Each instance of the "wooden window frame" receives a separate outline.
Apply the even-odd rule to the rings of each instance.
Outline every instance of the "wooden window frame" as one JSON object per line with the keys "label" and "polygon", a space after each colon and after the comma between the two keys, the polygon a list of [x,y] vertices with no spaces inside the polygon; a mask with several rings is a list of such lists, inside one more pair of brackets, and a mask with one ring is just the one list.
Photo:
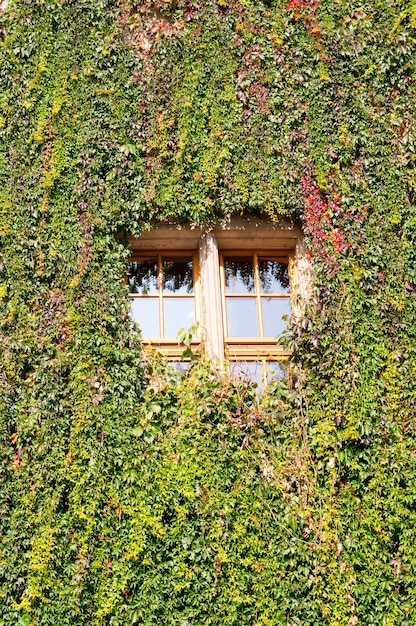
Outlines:
{"label": "wooden window frame", "polygon": [[[224,256],[267,255],[288,260],[292,314],[295,318],[302,315],[305,305],[311,294],[311,273],[309,260],[306,255],[300,226],[286,220],[275,223],[255,216],[248,219],[236,218],[207,229],[184,226],[176,223],[158,224],[138,238],[126,237],[132,250],[132,262],[143,255],[176,256],[192,255],[194,260],[195,321],[200,327],[199,336],[194,338],[192,349],[196,349],[202,342],[206,353],[215,364],[221,365],[226,357],[231,361],[275,361],[287,359],[291,354],[273,339],[264,337],[242,338],[225,338],[226,318],[224,280],[221,265]],[[170,360],[179,360],[184,348],[172,339],[144,338],[145,342],[158,350]]]}
{"label": "wooden window frame", "polygon": [[[272,363],[277,361],[284,362],[290,358],[290,352],[284,349],[282,345],[278,344],[275,337],[265,336],[262,309],[262,297],[283,298],[292,302],[292,286],[294,278],[293,272],[295,255],[293,249],[283,253],[279,250],[260,250],[239,249],[231,250],[220,251],[220,265],[221,287],[225,356],[230,363],[239,363],[243,373],[245,363],[258,363],[261,368],[261,377],[260,388],[266,387],[268,383],[268,363]],[[227,298],[235,299],[249,297],[255,300],[259,335],[255,337],[231,337],[227,335],[228,325]],[[254,292],[250,294],[227,293],[225,281],[224,257],[229,258],[246,257],[253,260],[254,280]],[[258,256],[270,257],[288,264],[289,274],[289,293],[283,294],[262,294],[261,289]]]}
{"label": "wooden window frame", "polygon": [[[224,331],[224,340],[226,344],[233,343],[259,343],[270,342],[275,337],[264,336],[264,327],[262,312],[262,299],[266,298],[292,300],[291,289],[288,293],[270,294],[262,293],[261,290],[258,260],[259,256],[272,257],[276,260],[288,264],[289,272],[289,284],[292,285],[292,272],[290,268],[293,267],[293,253],[279,254],[279,251],[269,250],[259,252],[255,250],[227,250],[226,253],[220,252],[220,268],[223,322],[224,329],[228,329],[227,310],[226,302],[227,298],[234,299],[249,297],[256,300],[256,310],[258,322],[259,335],[255,337],[230,337]],[[235,293],[227,293],[225,283],[224,257],[242,257],[253,258],[254,280],[254,286],[255,290],[253,294]]]}
{"label": "wooden window frame", "polygon": [[[134,252],[130,259],[131,262],[137,262],[144,258],[149,256],[157,258],[158,272],[158,293],[150,295],[134,294],[129,294],[130,299],[139,299],[150,298],[158,301],[158,315],[159,337],[149,337],[143,336],[143,343],[159,351],[165,356],[174,360],[178,360],[183,352],[183,346],[178,345],[176,338],[166,338],[164,321],[165,313],[164,301],[167,299],[182,298],[193,299],[194,309],[194,324],[200,324],[199,314],[200,308],[200,295],[199,262],[197,250],[189,250],[181,251],[177,249],[172,250],[164,249],[161,251],[155,248],[151,248]],[[182,294],[166,293],[164,289],[163,259],[167,257],[191,257],[193,266],[193,294]],[[196,348],[200,343],[200,337],[195,337],[191,345]]]}

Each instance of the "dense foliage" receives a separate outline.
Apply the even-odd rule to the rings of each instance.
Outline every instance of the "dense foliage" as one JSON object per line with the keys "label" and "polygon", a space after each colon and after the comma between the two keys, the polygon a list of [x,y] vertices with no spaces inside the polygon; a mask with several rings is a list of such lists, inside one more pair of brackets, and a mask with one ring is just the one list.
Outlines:
{"label": "dense foliage", "polygon": [[[416,344],[415,76],[416,6],[409,0],[380,0],[361,4],[348,0],[204,0],[10,0],[0,16],[0,347],[1,452],[0,457],[0,625],[152,624],[279,625],[410,625],[416,623],[416,418],[415,414]],[[128,250],[113,236],[118,230],[137,234],[153,220],[175,219],[205,223],[245,211],[301,218],[314,271],[314,296],[303,319],[292,325],[288,338],[298,370],[291,389],[279,382],[260,399],[248,383],[233,383],[202,360],[180,380],[154,357],[145,367],[139,333],[130,320],[124,282]]]}

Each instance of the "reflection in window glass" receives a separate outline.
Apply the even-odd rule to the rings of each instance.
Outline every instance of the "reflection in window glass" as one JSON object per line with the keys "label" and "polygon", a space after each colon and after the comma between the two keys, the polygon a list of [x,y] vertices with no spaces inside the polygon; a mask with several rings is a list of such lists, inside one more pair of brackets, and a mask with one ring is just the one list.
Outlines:
{"label": "reflection in window glass", "polygon": [[171,360],[170,365],[175,372],[178,376],[183,376],[189,369],[191,365],[191,361],[172,361]]}
{"label": "reflection in window glass", "polygon": [[257,384],[260,391],[263,386],[262,373],[263,369],[261,361],[237,361],[235,362],[230,362],[230,369],[232,378],[236,378],[244,380],[248,382],[252,382]]}
{"label": "reflection in window glass", "polygon": [[130,293],[145,295],[158,293],[158,262],[156,257],[152,258],[137,261],[130,262],[129,266],[128,281],[129,289]]}
{"label": "reflection in window glass", "polygon": [[242,298],[226,298],[227,305],[228,337],[257,337],[259,334],[256,300],[254,297],[250,298],[240,297]]}
{"label": "reflection in window glass", "polygon": [[255,288],[254,283],[254,270],[252,257],[225,257],[224,262],[225,284],[227,293],[239,293],[243,294],[248,293],[254,293]]}
{"label": "reflection in window glass", "polygon": [[230,369],[231,377],[235,379],[239,379],[256,384],[259,392],[263,391],[264,387],[264,384],[269,384],[273,381],[287,379],[287,364],[283,361],[260,361],[235,361],[230,362]]}
{"label": "reflection in window glass", "polygon": [[288,374],[287,369],[288,367],[287,362],[275,361],[267,361],[265,364],[265,371],[268,383],[278,380],[286,379]]}
{"label": "reflection in window glass", "polygon": [[140,326],[143,338],[159,338],[159,327],[158,304],[158,299],[153,297],[148,298],[133,298],[130,300],[131,312],[133,318]]}
{"label": "reflection in window glass", "polygon": [[183,327],[188,328],[193,325],[195,321],[194,306],[194,299],[190,297],[175,298],[175,297],[164,298],[164,337],[173,339],[176,338],[178,331]]}
{"label": "reflection in window glass", "polygon": [[291,315],[291,307],[289,298],[272,298],[262,297],[262,307],[264,331],[264,337],[274,337],[284,331],[286,327],[286,322],[282,319],[283,315]]}
{"label": "reflection in window glass", "polygon": [[188,294],[193,293],[193,265],[191,257],[163,257],[164,290],[171,293],[180,294]]}
{"label": "reflection in window glass", "polygon": [[261,291],[261,292],[267,294],[274,294],[289,293],[289,281],[288,264],[275,260],[259,257],[258,261]]}

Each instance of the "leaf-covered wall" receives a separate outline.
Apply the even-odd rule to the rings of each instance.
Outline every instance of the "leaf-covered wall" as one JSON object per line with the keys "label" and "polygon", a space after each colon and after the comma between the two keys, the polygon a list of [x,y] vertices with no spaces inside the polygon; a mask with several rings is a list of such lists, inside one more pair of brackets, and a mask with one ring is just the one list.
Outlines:
{"label": "leaf-covered wall", "polygon": [[[0,336],[1,354],[0,625],[203,625],[410,625],[416,623],[416,472],[415,393],[416,365],[416,248],[415,78],[416,6],[413,1],[238,0],[10,0],[0,16]],[[260,399],[248,383],[232,383],[202,360],[179,381],[156,359],[144,370],[139,331],[130,321],[124,276],[129,252],[114,236],[115,231],[137,234],[151,222],[169,218],[202,223],[250,212],[301,219],[314,272],[314,296],[303,319],[291,328],[289,340],[298,369],[292,388],[277,382]]]}

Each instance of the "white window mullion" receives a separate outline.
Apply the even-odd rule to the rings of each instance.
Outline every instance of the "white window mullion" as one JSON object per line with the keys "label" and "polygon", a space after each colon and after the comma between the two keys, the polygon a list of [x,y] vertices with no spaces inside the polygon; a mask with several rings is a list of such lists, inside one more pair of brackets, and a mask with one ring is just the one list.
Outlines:
{"label": "white window mullion", "polygon": [[207,355],[212,359],[220,360],[224,359],[224,335],[220,281],[218,244],[214,236],[211,232],[206,232],[200,240],[199,249],[200,277],[201,281],[202,321],[205,337],[205,346]]}
{"label": "white window mullion", "polygon": [[264,337],[264,329],[263,320],[262,305],[259,270],[258,257],[257,253],[253,254],[254,275],[255,287],[258,322],[259,337]]}

